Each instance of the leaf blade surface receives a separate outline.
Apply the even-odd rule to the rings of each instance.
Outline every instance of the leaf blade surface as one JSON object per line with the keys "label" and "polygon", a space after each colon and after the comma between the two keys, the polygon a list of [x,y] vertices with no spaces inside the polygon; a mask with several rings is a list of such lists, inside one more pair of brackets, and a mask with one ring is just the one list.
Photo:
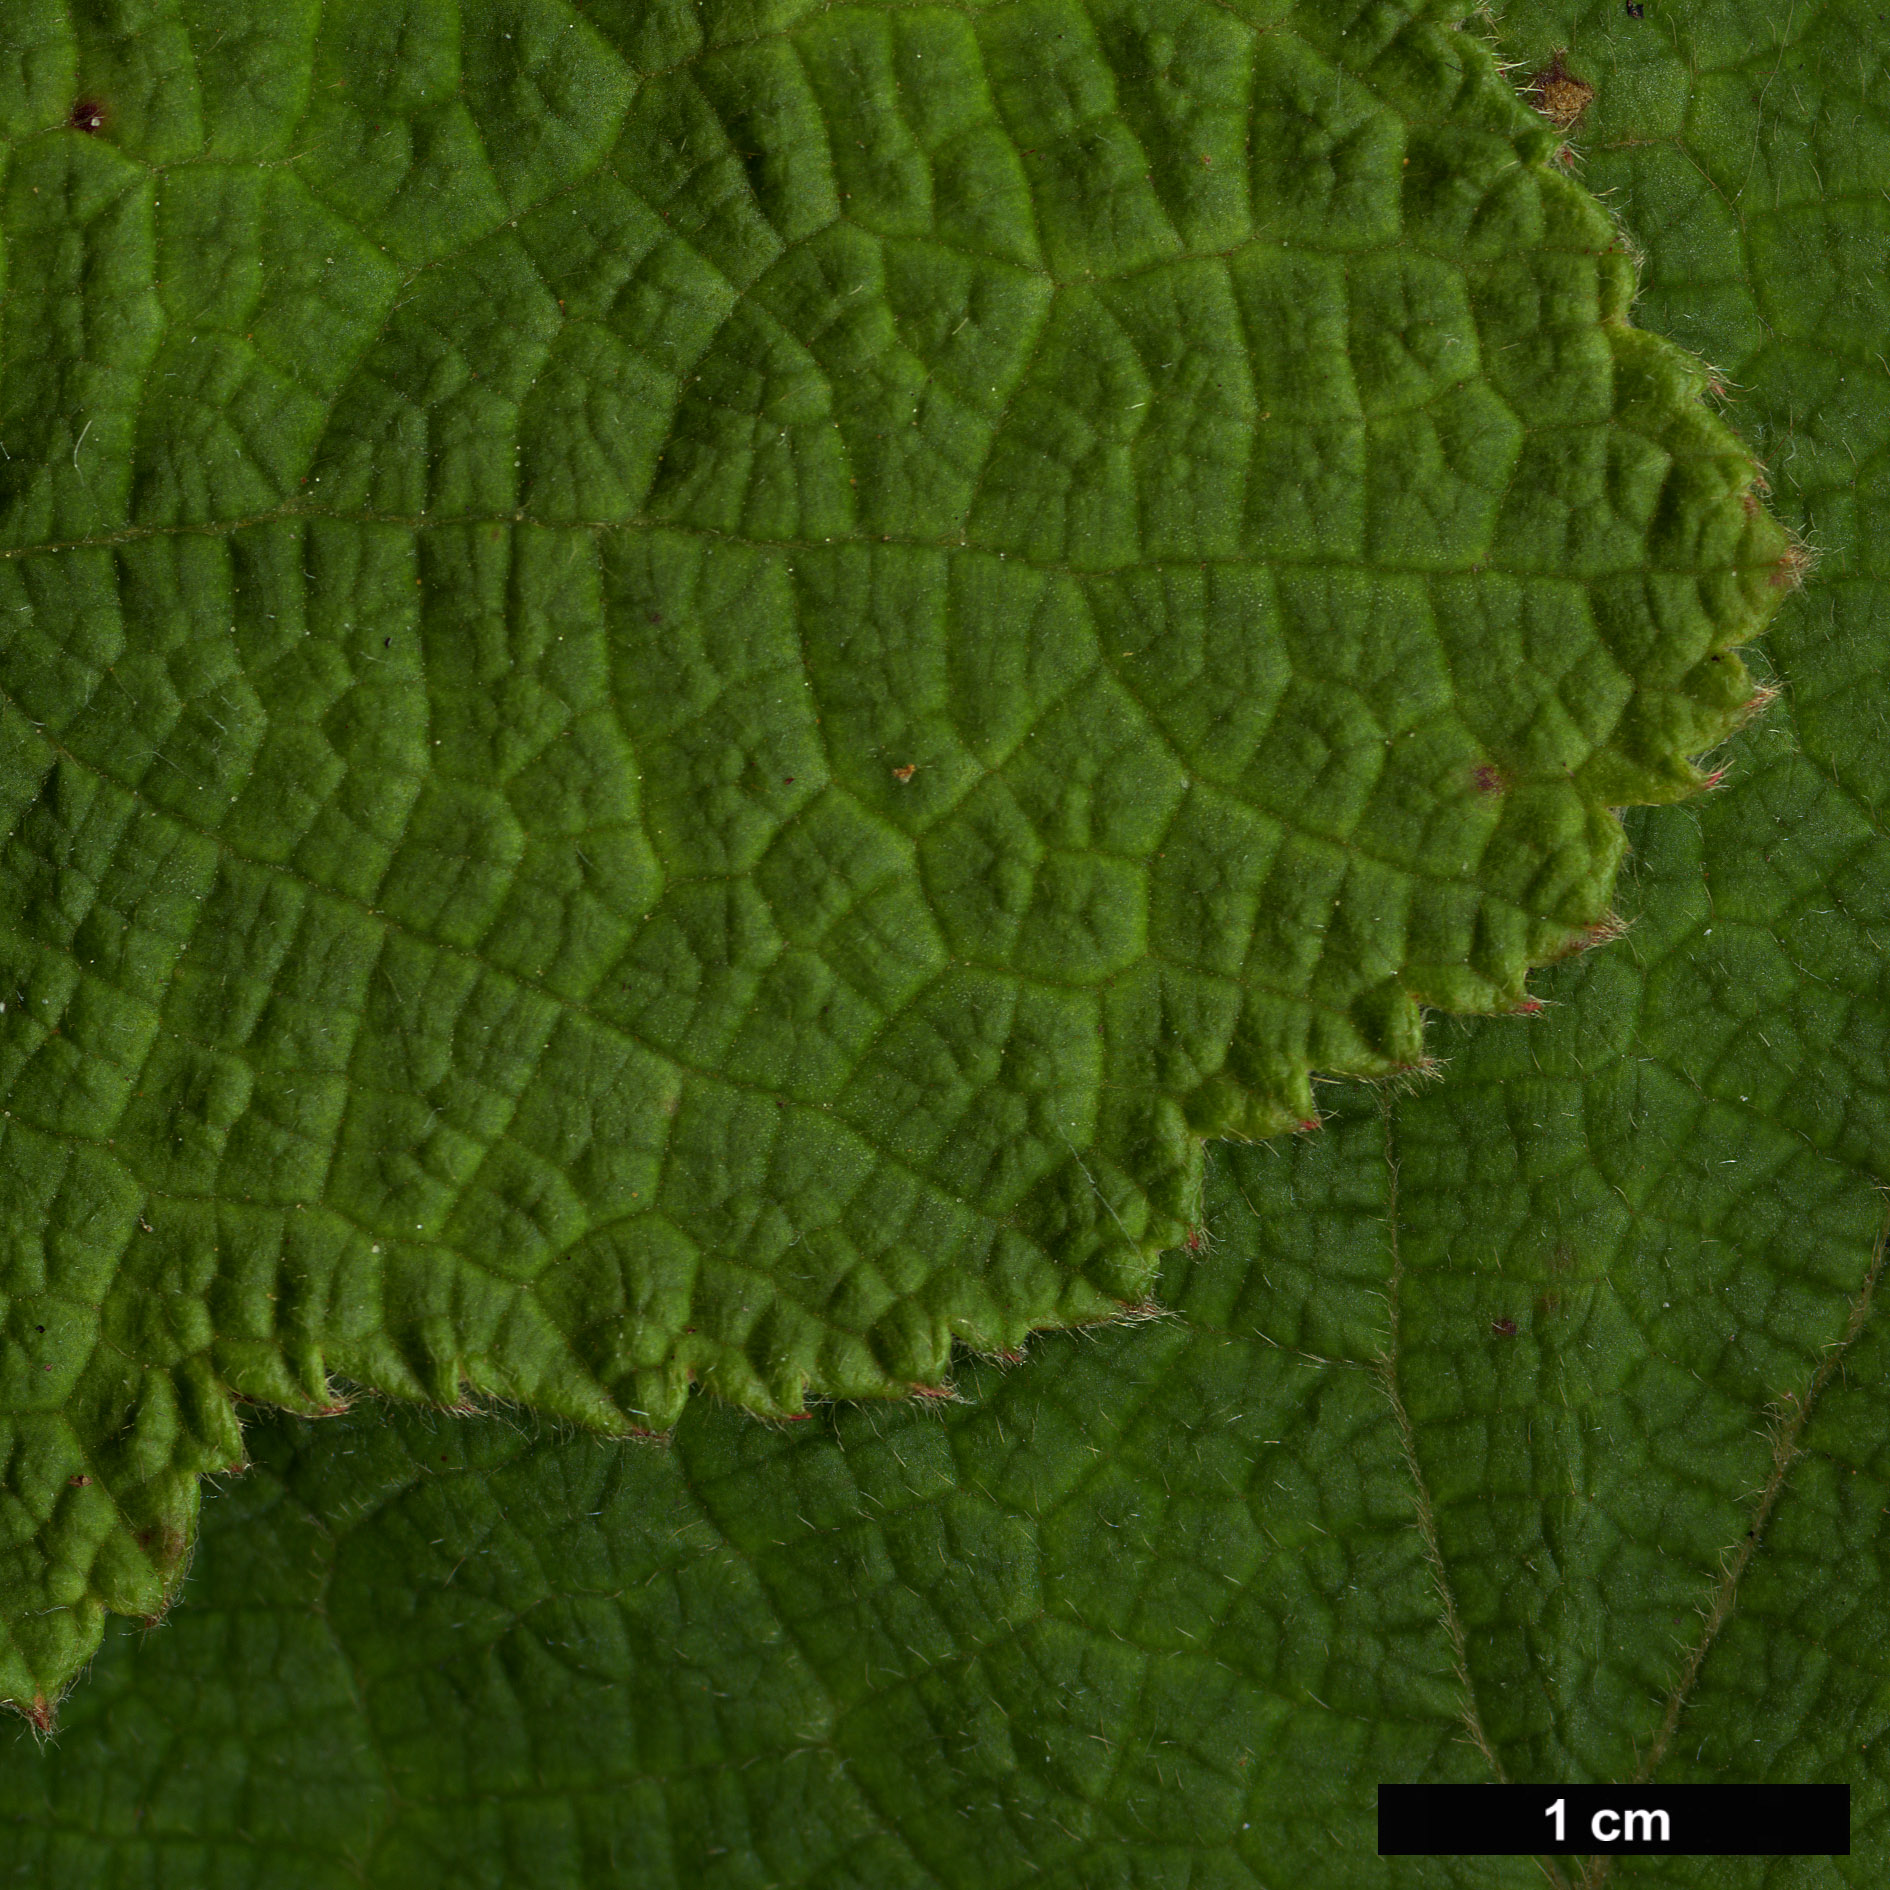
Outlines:
{"label": "leaf blade surface", "polygon": [[5,1012],[10,1447],[21,1469],[1,1692],[42,1716],[113,1610],[160,1614],[187,1558],[199,1474],[242,1461],[232,1399],[324,1410],[331,1379],[451,1406],[471,1388],[611,1432],[667,1427],[695,1382],[759,1411],[940,1384],[957,1341],[994,1351],[1138,1304],[1198,1212],[1202,1139],[1311,1121],[1311,1072],[1383,1074],[1420,1063],[1419,1009],[1515,1005],[1530,965],[1604,934],[1624,801],[1675,799],[1754,698],[1734,647],[1764,619],[1790,560],[1688,358],[1623,322],[1632,273],[1603,212],[1564,176],[1481,47],[1418,10],[1018,4],[987,11],[572,9],[555,0],[240,9],[181,0],[131,24],[54,8],[20,37],[0,386]]}

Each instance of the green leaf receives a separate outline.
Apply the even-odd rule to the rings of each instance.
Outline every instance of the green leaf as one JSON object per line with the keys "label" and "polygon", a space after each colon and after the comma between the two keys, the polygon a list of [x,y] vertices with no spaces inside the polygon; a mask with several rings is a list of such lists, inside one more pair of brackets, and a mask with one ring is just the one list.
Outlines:
{"label": "green leaf", "polygon": [[1890,1862],[1890,1755],[1884,1747],[1890,1596],[1882,1527],[1890,1492],[1882,1275],[1890,1162],[1886,757],[1879,680],[1890,657],[1890,565],[1881,492],[1890,430],[1890,297],[1881,263],[1890,218],[1890,96],[1877,8],[1825,0],[1778,16],[1756,6],[1518,6],[1508,56],[1537,73],[1556,56],[1596,93],[1577,134],[1582,171],[1648,253],[1638,315],[1712,360],[1731,414],[1768,466],[1772,505],[1819,558],[1816,579],[1784,608],[1765,644],[1779,702],[1726,750],[1727,788],[1689,808],[1635,819],[1630,936],[1555,988],[1565,1008],[1549,1033],[1468,1032],[1444,1090],[1391,1111],[1407,1396],[1436,1548],[1457,1600],[1469,1694],[1488,1741],[1513,1777],[1824,1778],[1853,1784],[1854,1856],[1845,1864],[1648,1866],[1649,1875],[1713,1884],[1879,1881]]}
{"label": "green leaf", "polygon": [[[42,1753],[23,1727],[0,1772],[0,1845],[29,1882],[140,1881],[321,1890],[374,1885],[656,1890],[1168,1883],[1285,1879],[1341,1890],[1388,1881],[1357,1798],[1359,1777],[1479,1773],[1458,1728],[1450,1659],[1383,1396],[1369,1372],[1319,1369],[1244,1335],[1169,1322],[1042,1341],[1023,1367],[969,1366],[964,1405],[840,1406],[784,1433],[703,1399],[686,1414],[668,1451],[402,1411],[258,1424],[255,1468],[204,1507],[204,1537],[185,1601],[158,1633],[115,1632]],[[1461,1881],[1521,1884],[1524,1872],[1497,1867]]]}
{"label": "green leaf", "polygon": [[1726,751],[1727,786],[1696,804],[1634,817],[1626,939],[1549,979],[1542,1015],[1452,1029],[1447,1083],[1412,1095],[1344,1093],[1322,1137],[1216,1157],[1200,1249],[1171,1255],[1158,1289],[1175,1318],[1036,1343],[1017,1370],[971,1363],[957,1404],[830,1409],[787,1431],[699,1403],[664,1452],[412,1413],[258,1424],[255,1469],[211,1503],[189,1600],[160,1634],[113,1633],[56,1746],[35,1752],[24,1728],[0,1784],[13,1857],[47,1883],[674,1885],[1527,1885],[1543,1878],[1527,1860],[1392,1862],[1372,1855],[1376,1779],[1492,1777],[1466,1719],[1509,1777],[1838,1778],[1855,1786],[1850,1859],[1618,1859],[1612,1879],[1727,1889],[1881,1882],[1890,1853],[1887,1367],[1875,1284],[1889,1180],[1879,678],[1890,630],[1875,494],[1890,427],[1877,179],[1890,181],[1882,44],[1871,6],[1649,0],[1642,22],[1607,4],[1516,9],[1506,50],[1526,79],[1558,49],[1597,96],[1573,134],[1580,162],[1646,249],[1644,313],[1709,353],[1770,466],[1774,502],[1824,556],[1767,641],[1782,698]]}
{"label": "green leaf", "polygon": [[0,1692],[43,1718],[113,1610],[161,1614],[187,1560],[200,1474],[242,1461],[233,1399],[322,1411],[352,1385],[456,1406],[470,1390],[615,1433],[669,1426],[696,1381],[757,1412],[942,1385],[955,1342],[1001,1353],[1040,1328],[1121,1317],[1198,1216],[1202,1138],[1311,1124],[1311,1075],[1419,1069],[1419,1008],[1517,1008],[1528,967],[1606,935],[1623,803],[1676,800],[1756,698],[1737,656],[1795,566],[1690,358],[1624,323],[1633,272],[1605,212],[1545,160],[1554,142],[1442,6],[1030,0],[981,12],[504,0],[164,0],[133,10],[36,0],[0,25],[7,293],[0,344],[0,1264],[5,1267]]}

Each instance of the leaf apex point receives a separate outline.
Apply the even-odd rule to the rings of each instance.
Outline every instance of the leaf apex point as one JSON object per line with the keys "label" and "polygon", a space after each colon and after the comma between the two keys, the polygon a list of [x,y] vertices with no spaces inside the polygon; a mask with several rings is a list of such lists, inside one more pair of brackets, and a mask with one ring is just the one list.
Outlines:
{"label": "leaf apex point", "polygon": [[1168,1319],[1172,1316],[1171,1311],[1152,1298],[1134,1302],[1119,1302],[1120,1307],[1119,1320],[1123,1323],[1142,1323]]}
{"label": "leaf apex point", "polygon": [[1772,588],[1789,593],[1801,588],[1818,561],[1817,550],[1801,538],[1794,536],[1780,555],[1773,561],[1768,582]]}

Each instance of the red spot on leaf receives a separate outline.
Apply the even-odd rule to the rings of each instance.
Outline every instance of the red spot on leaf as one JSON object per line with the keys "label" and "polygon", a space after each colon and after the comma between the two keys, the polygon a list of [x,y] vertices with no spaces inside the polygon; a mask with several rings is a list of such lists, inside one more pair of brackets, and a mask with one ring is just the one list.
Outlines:
{"label": "red spot on leaf", "polygon": [[88,97],[79,100],[73,105],[67,122],[70,128],[95,135],[104,129],[109,115],[103,101]]}

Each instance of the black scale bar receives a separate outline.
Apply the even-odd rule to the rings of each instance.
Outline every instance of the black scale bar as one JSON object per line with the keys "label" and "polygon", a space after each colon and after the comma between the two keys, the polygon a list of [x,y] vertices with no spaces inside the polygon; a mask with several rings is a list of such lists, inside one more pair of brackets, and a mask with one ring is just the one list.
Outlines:
{"label": "black scale bar", "polygon": [[1711,1784],[1639,1785],[1379,1785],[1378,1790],[1378,1852],[1379,1856],[1577,1854],[1777,1856],[1850,1854],[1850,1787],[1846,1785]]}

